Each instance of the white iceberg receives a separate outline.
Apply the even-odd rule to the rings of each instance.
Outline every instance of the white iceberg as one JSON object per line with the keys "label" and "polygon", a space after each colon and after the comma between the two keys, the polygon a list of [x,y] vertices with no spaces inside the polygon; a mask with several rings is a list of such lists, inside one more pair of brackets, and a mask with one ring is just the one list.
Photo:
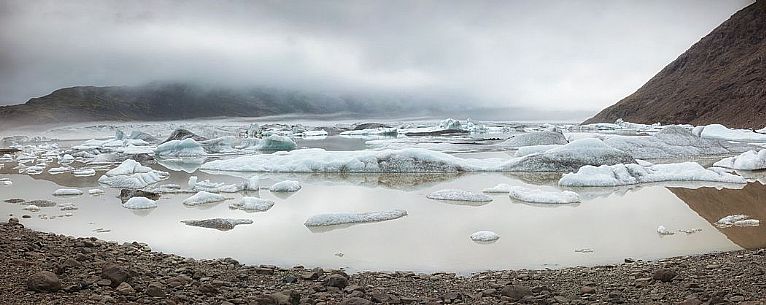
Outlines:
{"label": "white iceberg", "polygon": [[512,186],[508,184],[497,184],[496,186],[482,190],[482,192],[487,193],[509,193]]}
{"label": "white iceberg", "polygon": [[224,201],[226,198],[222,195],[208,192],[204,191],[201,191],[186,199],[182,202],[184,205],[191,206],[201,205],[204,204]]}
{"label": "white iceberg", "polygon": [[270,191],[273,192],[296,192],[302,188],[302,187],[299,181],[290,180],[287,180],[276,183],[270,187]]}
{"label": "white iceberg", "polygon": [[509,188],[509,196],[514,199],[521,201],[533,203],[556,204],[567,204],[580,202],[580,198],[577,193],[570,191],[546,191],[518,186],[513,186]]}
{"label": "white iceberg", "polygon": [[104,194],[104,191],[100,189],[91,189],[87,192],[91,195],[95,195],[93,196],[100,195]]}
{"label": "white iceberg", "polygon": [[58,189],[54,191],[53,195],[56,196],[67,196],[82,195],[83,193],[82,191],[77,189],[72,189],[66,188],[64,189]]}
{"label": "white iceberg", "polygon": [[258,141],[255,147],[257,150],[272,151],[287,151],[295,149],[298,145],[290,138],[285,136],[273,135],[268,136]]}
{"label": "white iceberg", "polygon": [[716,226],[720,228],[725,228],[735,226],[743,227],[754,226],[759,226],[760,221],[756,219],[753,219],[749,216],[740,214],[730,215],[722,218],[715,223]]}
{"label": "white iceberg", "polygon": [[258,191],[259,189],[259,182],[260,180],[259,176],[253,176],[249,178],[248,179],[244,185],[244,190],[251,191]]}
{"label": "white iceberg", "polygon": [[737,129],[731,129],[718,123],[705,126],[699,126],[694,129],[694,133],[699,133],[700,137],[707,138],[721,139],[725,140],[743,142],[766,142],[766,134],[757,133],[751,130]]}
{"label": "white iceberg", "polygon": [[395,209],[397,210],[361,213],[332,213],[315,215],[310,217],[303,225],[310,227],[315,226],[325,226],[345,224],[376,222],[391,220],[400,218],[406,216],[407,212],[404,210]]}
{"label": "white iceberg", "polygon": [[154,151],[158,157],[167,158],[196,158],[208,155],[207,154],[201,144],[191,138],[188,138],[183,140],[172,140],[159,145]]}
{"label": "white iceberg", "polygon": [[35,205],[28,205],[21,209],[23,210],[26,210],[32,212],[36,212],[40,210],[40,207],[39,207]]}
{"label": "white iceberg", "polygon": [[59,163],[62,164],[69,164],[75,161],[75,159],[72,155],[68,154],[65,154],[59,158]]}
{"label": "white iceberg", "polygon": [[658,159],[685,158],[697,156],[716,155],[722,155],[742,152],[751,148],[747,145],[739,143],[731,143],[717,139],[701,138],[695,135],[686,128],[678,126],[667,126],[655,135],[651,136],[611,136],[604,140],[605,144],[625,152],[636,158],[645,159]]}
{"label": "white iceberg", "polygon": [[72,174],[76,177],[87,177],[94,176],[96,173],[95,169],[91,168],[81,168],[77,169],[72,170]]}
{"label": "white iceberg", "polygon": [[706,169],[694,161],[681,163],[659,164],[646,167],[636,164],[620,164],[609,166],[584,166],[575,173],[564,174],[559,181],[559,185],[569,187],[609,187],[648,183],[676,181],[699,181],[742,184],[746,183],[746,179],[739,176],[723,172]]}
{"label": "white iceberg", "polygon": [[235,184],[215,183],[208,180],[198,181],[197,176],[191,176],[188,181],[188,185],[192,191],[203,191],[215,193],[233,193],[238,192],[242,190],[244,186],[242,185]]}
{"label": "white iceberg", "polygon": [[546,152],[552,149],[558,148],[564,146],[562,145],[535,145],[531,146],[527,146],[519,147],[517,151],[515,152],[514,156],[517,157],[522,157],[533,154]]}
{"label": "white iceberg", "polygon": [[9,162],[13,162],[14,159],[13,158],[10,154],[5,154],[1,157],[0,158],[0,163]]}
{"label": "white iceberg", "polygon": [[750,171],[766,169],[766,148],[757,152],[753,150],[748,151],[741,154],[737,156],[725,158],[715,163],[714,162],[714,166],[734,169],[739,170],[752,170]]}
{"label": "white iceberg", "polygon": [[478,231],[470,235],[470,239],[474,241],[481,242],[490,242],[498,240],[500,236],[494,232],[490,231]]}
{"label": "white iceberg", "polygon": [[59,205],[60,210],[65,211],[79,210],[78,209],[78,207],[71,203],[66,203]]}
{"label": "white iceberg", "polygon": [[433,192],[427,195],[427,198],[437,200],[461,201],[474,202],[489,202],[493,200],[490,196],[484,194],[461,190],[451,189],[446,189]]}
{"label": "white iceberg", "polygon": [[145,197],[133,197],[129,199],[123,204],[124,209],[125,208],[132,209],[144,209],[155,208],[158,206],[156,202],[156,201],[149,199]]}
{"label": "white iceberg", "polygon": [[659,235],[674,235],[674,232],[670,231],[665,227],[661,225],[659,226],[658,226],[657,230],[656,230]]}
{"label": "white iceberg", "polygon": [[111,187],[139,189],[166,179],[169,173],[154,170],[148,167],[140,165],[137,161],[130,159],[126,160],[117,167],[108,171],[99,178],[98,182]]}
{"label": "white iceberg", "polygon": [[63,173],[71,171],[73,169],[70,167],[56,167],[54,168],[50,168],[48,171],[48,173],[54,175]]}
{"label": "white iceberg", "polygon": [[517,135],[501,143],[500,146],[511,147],[537,146],[542,145],[564,145],[568,143],[568,141],[562,133],[553,131],[538,131],[536,132],[530,132]]}
{"label": "white iceberg", "polygon": [[635,163],[635,159],[631,155],[607,145],[599,139],[591,138],[586,138],[573,141],[561,147],[556,148],[540,153],[528,155],[514,160],[508,164],[503,166],[503,170],[517,172],[521,171],[528,172],[549,172],[572,171],[586,165],[611,165],[625,163]]}
{"label": "white iceberg", "polygon": [[240,201],[236,202],[230,204],[229,207],[233,209],[238,209],[248,211],[266,211],[270,209],[274,205],[274,201],[264,199],[256,197],[243,197]]}

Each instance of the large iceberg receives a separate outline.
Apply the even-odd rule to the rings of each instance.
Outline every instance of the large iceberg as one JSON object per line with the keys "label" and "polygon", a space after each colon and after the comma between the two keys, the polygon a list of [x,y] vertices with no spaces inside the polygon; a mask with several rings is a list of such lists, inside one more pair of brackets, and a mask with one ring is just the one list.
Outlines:
{"label": "large iceberg", "polygon": [[523,172],[551,172],[574,171],[583,166],[590,165],[598,166],[601,165],[610,165],[636,162],[632,156],[620,150],[610,147],[600,140],[593,138],[586,138],[574,141],[561,147],[556,148],[540,153],[528,155],[514,160],[508,164],[502,167],[502,171]]}
{"label": "large iceberg", "polygon": [[500,144],[501,146],[510,147],[539,146],[537,145],[564,145],[568,143],[568,141],[562,133],[553,131],[540,131],[536,132],[532,132],[520,134],[513,137]]}
{"label": "large iceberg", "polygon": [[201,144],[191,138],[189,138],[182,140],[170,140],[158,146],[155,150],[155,154],[160,157],[167,158],[198,158],[207,155],[207,154]]}
{"label": "large iceberg", "polygon": [[295,149],[298,145],[290,138],[285,136],[273,135],[268,136],[258,141],[255,147],[257,150],[272,151],[287,151]]}
{"label": "large iceberg", "polygon": [[739,170],[759,170],[766,169],[766,148],[757,152],[753,150],[748,151],[741,154],[737,156],[725,158],[713,164],[715,166],[729,168]]}
{"label": "large iceberg", "polygon": [[743,142],[766,142],[766,134],[757,133],[751,130],[737,129],[731,129],[719,124],[713,124],[705,126],[698,126],[693,129],[693,132],[701,137],[706,138],[722,139],[725,140]]}
{"label": "large iceberg", "polygon": [[332,213],[315,215],[310,217],[303,225],[310,227],[315,226],[325,226],[345,224],[376,222],[391,220],[403,217],[407,215],[406,210],[396,210],[361,213]]}
{"label": "large iceberg", "polygon": [[577,193],[570,191],[546,191],[518,186],[513,186],[509,188],[509,194],[511,198],[525,202],[551,204],[567,204],[580,202],[580,198]]}
{"label": "large iceberg", "polygon": [[691,131],[686,128],[678,126],[667,126],[655,135],[651,136],[612,136],[604,140],[605,144],[625,152],[631,155],[635,158],[644,159],[660,159],[679,158],[709,155],[720,155],[743,152],[749,149],[749,146],[739,143],[731,143],[717,139],[701,138],[695,135]]}
{"label": "large iceberg", "polygon": [[139,189],[166,179],[169,173],[154,170],[148,167],[140,165],[137,161],[130,159],[126,160],[117,167],[108,171],[99,178],[98,182],[111,187]]}
{"label": "large iceberg", "polygon": [[635,164],[620,164],[609,166],[584,166],[575,173],[564,174],[559,181],[559,185],[569,187],[608,187],[630,185],[644,183],[679,181],[698,181],[745,184],[747,180],[739,176],[723,172],[706,169],[697,163],[693,162],[685,162],[683,163],[659,164],[646,167]]}

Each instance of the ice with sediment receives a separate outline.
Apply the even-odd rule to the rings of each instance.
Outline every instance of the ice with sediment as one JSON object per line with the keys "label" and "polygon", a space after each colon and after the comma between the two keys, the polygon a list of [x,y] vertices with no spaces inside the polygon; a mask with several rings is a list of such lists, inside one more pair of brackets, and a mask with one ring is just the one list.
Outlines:
{"label": "ice with sediment", "polygon": [[148,167],[143,166],[136,161],[131,159],[128,159],[115,168],[108,171],[98,179],[99,183],[113,187],[140,189],[168,178],[168,173],[154,170]]}
{"label": "ice with sediment", "polygon": [[158,206],[156,202],[156,201],[149,199],[145,197],[133,197],[129,199],[123,204],[124,209],[125,208],[132,209],[144,209],[155,208]]}
{"label": "ice with sediment", "polygon": [[493,200],[491,196],[485,195],[487,194],[476,193],[469,191],[453,189],[443,189],[445,190],[440,190],[430,193],[426,197],[430,199],[441,200],[457,201],[478,202],[489,202]]}
{"label": "ice with sediment", "polygon": [[721,171],[706,169],[696,162],[684,162],[682,163],[659,164],[646,167],[635,164],[620,164],[608,166],[584,166],[574,173],[564,174],[557,184],[561,186],[572,187],[608,187],[648,183],[676,181],[699,181],[742,184],[748,182],[742,177]]}
{"label": "ice with sediment", "polygon": [[242,190],[244,186],[241,184],[235,184],[215,183],[208,180],[198,181],[197,176],[191,176],[188,181],[188,185],[192,191],[203,191],[215,193],[233,193],[238,192]]}
{"label": "ice with sediment", "polygon": [[65,188],[63,189],[58,189],[54,191],[53,195],[56,196],[70,196],[81,195],[84,193],[80,190],[76,189]]}
{"label": "ice with sediment", "polygon": [[291,180],[286,180],[284,181],[278,182],[271,186],[269,190],[272,192],[296,192],[300,190],[302,186],[301,185],[299,181]]}
{"label": "ice with sediment", "polygon": [[183,204],[189,206],[193,206],[205,204],[209,203],[220,202],[227,199],[222,195],[208,192],[204,191],[200,191],[192,196],[182,201]]}
{"label": "ice with sediment", "polygon": [[512,186],[508,184],[505,184],[501,183],[489,188],[483,189],[482,192],[487,193],[509,193]]}
{"label": "ice with sediment", "polygon": [[752,218],[747,215],[738,214],[734,215],[730,215],[722,218],[715,223],[716,226],[720,228],[725,228],[735,226],[743,227],[754,226],[759,226],[760,221]]}
{"label": "ice with sediment", "polygon": [[315,215],[306,220],[304,225],[309,227],[316,226],[325,226],[360,223],[377,222],[397,219],[406,216],[407,212],[404,210],[397,209],[393,210],[361,213],[350,213],[346,212],[340,213],[331,213]]}
{"label": "ice with sediment", "polygon": [[710,124],[712,125],[698,126],[693,129],[693,132],[703,138],[710,138],[742,142],[766,142],[766,134],[757,133],[751,130],[737,129],[732,129],[720,124]]}
{"label": "ice with sediment", "polygon": [[517,151],[515,152],[514,156],[517,157],[522,157],[533,154],[546,152],[552,149],[561,147],[564,145],[559,145],[553,144],[555,145],[539,145],[527,146],[519,147]]}
{"label": "ice with sediment", "polygon": [[525,202],[549,204],[567,204],[580,202],[580,198],[577,193],[570,191],[545,191],[537,189],[533,189],[520,186],[513,186],[509,188],[509,196],[514,199]]}
{"label": "ice with sediment", "polygon": [[270,209],[274,205],[274,201],[264,199],[256,197],[243,197],[242,199],[236,202],[230,204],[229,207],[233,209],[238,209],[248,211],[266,211]]}
{"label": "ice with sediment", "polygon": [[562,133],[553,131],[538,131],[536,132],[530,132],[517,135],[499,144],[500,146],[511,147],[537,146],[542,145],[564,145],[568,143],[568,141]]}
{"label": "ice with sediment", "polygon": [[632,163],[636,162],[632,156],[620,150],[610,147],[600,140],[593,138],[586,138],[573,141],[561,147],[556,148],[540,153],[528,155],[517,159],[513,159],[507,164],[501,166],[502,171],[522,172],[550,172],[573,171],[583,166],[590,165],[608,165]]}
{"label": "ice with sediment", "polygon": [[605,139],[604,143],[612,147],[628,153],[635,158],[646,159],[678,158],[685,157],[713,155],[721,155],[742,152],[752,148],[750,146],[742,143],[731,143],[718,139],[706,138],[702,138],[693,134],[689,129],[679,126],[667,126],[655,135],[649,136],[610,136]]}
{"label": "ice with sediment", "polygon": [[195,158],[208,155],[207,154],[201,144],[191,138],[188,138],[183,140],[172,140],[159,145],[154,151],[157,156],[165,158]]}
{"label": "ice with sediment", "polygon": [[715,166],[734,169],[739,170],[759,170],[766,169],[766,149],[758,151],[752,150],[743,153],[737,156],[725,158],[713,164]]}
{"label": "ice with sediment", "polygon": [[659,235],[674,235],[674,232],[670,231],[664,226],[660,225],[661,226],[658,226],[657,230],[656,230]]}
{"label": "ice with sediment", "polygon": [[490,231],[477,231],[470,235],[470,239],[474,241],[483,242],[490,242],[498,240],[500,236],[494,232]]}

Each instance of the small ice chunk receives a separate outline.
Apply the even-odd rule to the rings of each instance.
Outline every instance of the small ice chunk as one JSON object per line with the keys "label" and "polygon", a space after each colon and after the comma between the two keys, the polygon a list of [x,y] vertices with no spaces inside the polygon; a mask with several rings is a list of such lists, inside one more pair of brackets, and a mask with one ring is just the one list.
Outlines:
{"label": "small ice chunk", "polygon": [[283,136],[275,135],[271,135],[260,140],[256,145],[256,149],[260,150],[271,151],[287,151],[295,149],[298,145],[291,138]]}
{"label": "small ice chunk", "polygon": [[65,189],[58,189],[52,194],[55,196],[68,196],[77,195],[81,195],[84,193],[80,190],[76,189],[63,188]]}
{"label": "small ice chunk", "polygon": [[149,199],[145,197],[133,197],[127,200],[123,205],[124,208],[133,209],[142,209],[155,208],[158,206],[156,202],[156,201]]}
{"label": "small ice chunk", "polygon": [[85,177],[94,176],[96,173],[95,169],[91,168],[79,168],[81,169],[76,169],[72,171],[72,174],[77,177]]}
{"label": "small ice chunk", "polygon": [[427,195],[427,198],[431,199],[440,200],[460,201],[479,202],[489,202],[493,200],[490,196],[484,194],[461,190],[451,189],[446,189],[433,192]]}
{"label": "small ice chunk", "polygon": [[361,213],[331,213],[315,215],[309,218],[304,224],[306,226],[324,226],[359,223],[376,222],[391,220],[403,217],[408,213],[404,210],[395,209],[397,210]]}
{"label": "small ice chunk", "polygon": [[14,160],[12,156],[9,154],[5,154],[1,157],[0,158],[0,163],[8,162],[12,162]]}
{"label": "small ice chunk", "polygon": [[59,160],[59,163],[62,164],[69,164],[75,161],[75,159],[72,155],[68,154],[64,154]]}
{"label": "small ice chunk", "polygon": [[54,175],[64,173],[72,170],[72,168],[68,167],[56,167],[54,168],[50,168],[48,171],[48,173]]}
{"label": "small ice chunk", "polygon": [[91,195],[100,195],[104,193],[104,191],[100,189],[92,189],[87,192]]}
{"label": "small ice chunk", "polygon": [[299,181],[290,180],[286,180],[277,183],[271,186],[270,189],[271,192],[296,192],[302,188],[302,187]]}
{"label": "small ice chunk", "polygon": [[545,191],[518,186],[514,186],[509,189],[510,197],[517,200],[534,203],[555,204],[567,204],[580,202],[580,198],[577,193],[570,191]]}
{"label": "small ice chunk", "polygon": [[725,228],[735,226],[745,227],[748,226],[759,226],[760,222],[756,219],[752,219],[749,215],[737,214],[735,215],[730,215],[722,218],[715,223],[716,226],[720,228]]}
{"label": "small ice chunk", "polygon": [[508,184],[497,184],[496,186],[482,190],[482,192],[487,193],[509,193],[512,186]]}
{"label": "small ice chunk", "polygon": [[212,193],[204,191],[200,191],[194,195],[184,200],[183,199],[183,204],[189,206],[193,206],[205,204],[209,203],[220,202],[226,200],[226,199],[223,195],[217,194]]}
{"label": "small ice chunk", "polygon": [[79,208],[72,203],[65,203],[60,205],[59,204],[60,210],[65,211],[72,210],[76,210]]}
{"label": "small ice chunk", "polygon": [[245,182],[244,189],[250,191],[258,191],[259,189],[259,176],[252,176]]}
{"label": "small ice chunk", "polygon": [[21,209],[26,210],[32,212],[38,212],[40,209],[41,208],[35,205],[28,205]]}
{"label": "small ice chunk", "polygon": [[667,228],[661,225],[657,227],[657,233],[660,235],[672,235],[675,233],[670,231]]}
{"label": "small ice chunk", "polygon": [[233,209],[239,209],[247,211],[266,211],[270,209],[274,205],[273,201],[260,198],[256,197],[243,197],[240,201],[230,204],[229,207]]}
{"label": "small ice chunk", "polygon": [[470,235],[471,240],[479,242],[490,242],[498,240],[500,236],[494,232],[490,231],[478,231]]}

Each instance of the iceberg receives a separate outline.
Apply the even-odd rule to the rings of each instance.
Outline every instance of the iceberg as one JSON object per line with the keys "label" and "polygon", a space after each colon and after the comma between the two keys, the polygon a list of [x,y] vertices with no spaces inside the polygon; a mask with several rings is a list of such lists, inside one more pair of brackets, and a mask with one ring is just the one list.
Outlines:
{"label": "iceberg", "polygon": [[212,219],[196,220],[182,220],[181,222],[187,225],[192,226],[196,226],[200,227],[216,229],[222,231],[227,231],[232,229],[236,226],[242,224],[251,224],[254,222],[249,219],[235,219],[217,218]]}
{"label": "iceberg", "polygon": [[268,136],[258,141],[255,147],[257,150],[272,151],[287,151],[294,150],[298,145],[290,138],[285,136],[273,135]]}
{"label": "iceberg", "polygon": [[91,168],[79,168],[81,169],[76,169],[72,171],[72,174],[76,177],[85,177],[94,176],[96,173],[95,169]]}
{"label": "iceberg", "polygon": [[38,212],[40,209],[41,208],[36,205],[30,204],[31,205],[27,205],[21,210],[26,210],[32,212]]}
{"label": "iceberg", "polygon": [[674,232],[669,231],[667,228],[661,225],[657,227],[657,233],[660,235],[674,235]]}
{"label": "iceberg", "polygon": [[60,159],[59,157],[59,163],[62,164],[69,164],[75,161],[75,159],[72,155],[68,154],[64,154]]}
{"label": "iceberg", "polygon": [[249,178],[248,179],[244,185],[244,190],[251,191],[258,191],[259,189],[259,182],[260,180],[259,176],[253,176]]}
{"label": "iceberg", "polygon": [[562,147],[564,145],[534,145],[532,146],[527,146],[519,147],[515,154],[513,155],[516,157],[522,157],[533,154],[542,153],[550,150],[556,148]]}
{"label": "iceberg", "polygon": [[124,209],[125,208],[132,209],[144,209],[155,208],[158,206],[156,202],[156,201],[149,199],[145,197],[133,197],[129,199],[123,204]]}
{"label": "iceberg", "polygon": [[766,148],[757,152],[753,150],[748,151],[741,154],[737,156],[725,158],[719,161],[714,163],[713,166],[728,168],[738,170],[752,170],[750,171],[766,169]]}
{"label": "iceberg", "polygon": [[500,146],[517,148],[516,147],[548,145],[564,145],[568,143],[568,141],[562,133],[553,131],[539,131],[535,132],[530,132],[517,135],[499,144]]}
{"label": "iceberg", "polygon": [[233,209],[238,209],[248,211],[256,211],[260,212],[269,210],[274,204],[274,202],[270,200],[263,199],[256,197],[243,197],[240,201],[230,204],[229,207]]}
{"label": "iceberg", "polygon": [[699,181],[742,184],[748,182],[743,177],[723,172],[706,169],[694,161],[681,163],[659,164],[646,167],[635,164],[619,164],[609,166],[605,165],[597,167],[593,166],[584,166],[575,173],[564,174],[559,181],[559,186],[572,187],[611,187],[637,184],[676,181]]}
{"label": "iceberg", "polygon": [[717,155],[721,155],[744,152],[752,147],[739,143],[731,143],[717,139],[701,138],[695,135],[686,128],[678,126],[667,126],[653,136],[613,136],[604,140],[605,144],[625,152],[636,158],[643,159],[659,159],[684,158],[696,156]]}
{"label": "iceberg", "polygon": [[715,223],[716,226],[720,228],[726,228],[734,226],[744,227],[751,226],[759,226],[760,221],[756,219],[752,219],[750,216],[739,214],[735,215],[730,215],[722,218]]}
{"label": "iceberg", "polygon": [[13,158],[10,154],[5,154],[1,157],[0,158],[0,163],[11,162],[13,162],[14,159]]}
{"label": "iceberg", "polygon": [[191,138],[187,138],[183,140],[170,140],[158,146],[154,151],[158,157],[169,158],[196,158],[208,155],[203,148],[198,142]]}
{"label": "iceberg", "polygon": [[228,184],[222,183],[215,183],[208,180],[198,181],[197,176],[191,176],[188,181],[188,185],[192,191],[203,191],[215,193],[233,193],[241,191],[243,189],[243,185]]}
{"label": "iceberg", "polygon": [[509,196],[514,199],[525,202],[551,204],[567,204],[580,202],[580,198],[577,193],[570,191],[544,191],[518,186],[513,186],[509,188]]}
{"label": "iceberg", "polygon": [[169,173],[154,170],[148,167],[140,165],[136,160],[128,159],[115,168],[108,171],[98,179],[99,183],[112,187],[121,188],[139,189],[166,179]]}
{"label": "iceberg", "polygon": [[427,198],[437,200],[461,201],[476,202],[489,202],[493,200],[490,196],[484,194],[461,190],[450,189],[446,189],[433,192],[427,195]]}
{"label": "iceberg", "polygon": [[71,171],[73,169],[70,167],[54,167],[56,168],[51,168],[47,171],[51,174],[54,175],[63,173]]}
{"label": "iceberg", "polygon": [[492,242],[497,240],[501,237],[500,236],[494,232],[490,231],[478,231],[470,235],[470,239],[477,242]]}
{"label": "iceberg", "polygon": [[741,142],[766,142],[766,134],[757,133],[751,130],[735,129],[730,129],[720,124],[711,124],[711,125],[695,127],[694,132],[700,135],[700,137],[718,139]]}
{"label": "iceberg", "polygon": [[574,171],[583,166],[588,165],[598,166],[601,165],[610,165],[626,163],[636,163],[635,159],[629,154],[609,146],[599,139],[591,138],[584,138],[569,143],[561,147],[556,148],[540,153],[528,155],[514,160],[508,164],[502,167],[504,171],[522,172],[551,172]]}
{"label": "iceberg", "polygon": [[93,196],[100,195],[104,194],[104,191],[100,189],[91,189],[87,192],[91,195],[95,195]]}
{"label": "iceberg", "polygon": [[299,181],[290,180],[287,180],[276,183],[270,187],[270,191],[273,192],[296,192],[301,189],[301,185]]}
{"label": "iceberg", "polygon": [[496,186],[482,190],[482,192],[487,193],[509,193],[512,186],[508,184],[497,184]]}
{"label": "iceberg", "polygon": [[78,207],[71,203],[66,203],[59,205],[61,211],[66,211],[78,210]]}
{"label": "iceberg", "polygon": [[81,195],[84,193],[80,190],[76,189],[58,189],[54,191],[53,195],[56,196],[70,196]]}
{"label": "iceberg", "polygon": [[404,210],[395,209],[397,210],[361,213],[330,213],[311,216],[304,224],[306,227],[321,226],[326,226],[346,224],[377,222],[397,219],[406,216],[407,212]]}
{"label": "iceberg", "polygon": [[201,191],[186,199],[182,202],[184,205],[191,206],[201,205],[204,204],[224,201],[226,198],[222,195],[212,193],[204,191]]}

